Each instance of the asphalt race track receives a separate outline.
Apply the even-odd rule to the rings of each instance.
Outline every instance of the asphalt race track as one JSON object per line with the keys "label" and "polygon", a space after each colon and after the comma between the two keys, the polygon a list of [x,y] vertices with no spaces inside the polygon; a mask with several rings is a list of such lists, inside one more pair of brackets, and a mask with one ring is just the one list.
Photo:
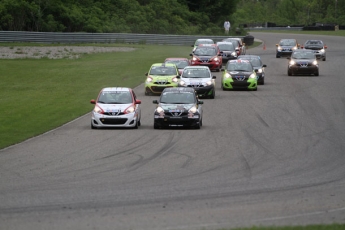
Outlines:
{"label": "asphalt race track", "polygon": [[[90,130],[90,113],[48,133],[0,151],[0,229],[20,229],[31,230],[45,229],[160,230],[186,230],[278,225],[298,225],[326,223],[345,223],[345,54],[344,37],[307,35],[252,33],[253,37],[265,41],[266,50],[261,46],[248,50],[246,54],[259,54],[267,66],[265,85],[259,86],[258,91],[222,91],[220,87],[220,73],[215,72],[217,84],[216,99],[204,99],[204,114],[203,127],[199,130],[177,129],[153,130],[154,96],[144,96],[143,84],[134,90],[142,103],[142,126],[137,130],[116,129]],[[320,76],[287,76],[287,58],[275,58],[275,45],[282,38],[296,38],[301,43],[308,39],[322,39],[327,45],[327,62],[320,61]]]}

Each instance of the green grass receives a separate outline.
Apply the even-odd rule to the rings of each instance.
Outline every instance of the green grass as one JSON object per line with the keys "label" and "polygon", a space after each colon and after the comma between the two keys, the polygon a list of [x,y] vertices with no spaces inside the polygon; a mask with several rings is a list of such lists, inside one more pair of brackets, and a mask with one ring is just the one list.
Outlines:
{"label": "green grass", "polygon": [[[118,52],[83,55],[81,59],[65,59],[51,60],[46,58],[40,59],[0,59],[0,105],[2,109],[0,128],[0,149],[40,134],[57,127],[92,110],[92,106],[89,101],[96,98],[101,88],[109,86],[117,86],[134,87],[144,82],[146,78],[144,74],[148,71],[152,63],[164,61],[166,57],[188,57],[192,47],[186,46],[126,45],[137,49],[131,52]],[[15,44],[11,43],[10,46],[17,47],[25,44]],[[118,44],[114,45],[107,46],[119,46]]]}

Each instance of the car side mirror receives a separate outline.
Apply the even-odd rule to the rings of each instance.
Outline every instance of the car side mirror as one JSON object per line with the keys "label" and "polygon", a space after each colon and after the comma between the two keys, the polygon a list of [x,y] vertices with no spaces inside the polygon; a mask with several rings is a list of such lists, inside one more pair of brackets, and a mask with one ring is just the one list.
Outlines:
{"label": "car side mirror", "polygon": [[292,57],[287,57],[288,60],[292,59],[290,58]]}
{"label": "car side mirror", "polygon": [[258,71],[258,69],[256,69],[253,71],[257,73]]}
{"label": "car side mirror", "polygon": [[193,56],[192,52],[189,56]]}
{"label": "car side mirror", "polygon": [[267,67],[266,63],[265,65],[264,63],[263,67]]}
{"label": "car side mirror", "polygon": [[135,104],[141,104],[141,100],[135,100]]}
{"label": "car side mirror", "polygon": [[280,44],[276,44],[277,48],[279,45]]}
{"label": "car side mirror", "polygon": [[148,76],[148,73],[145,73],[145,76]]}
{"label": "car side mirror", "polygon": [[153,104],[158,104],[158,100],[153,100],[153,102],[152,100]]}
{"label": "car side mirror", "polygon": [[212,76],[212,79],[216,79],[216,76]]}
{"label": "car side mirror", "polygon": [[198,99],[197,104],[203,104],[205,103],[201,100],[199,100]]}
{"label": "car side mirror", "polygon": [[96,104],[96,102],[93,98],[90,102],[92,104]]}
{"label": "car side mirror", "polygon": [[221,71],[224,71],[226,69],[222,68],[221,67]]}
{"label": "car side mirror", "polygon": [[180,79],[180,75],[177,75],[176,78],[179,79]]}

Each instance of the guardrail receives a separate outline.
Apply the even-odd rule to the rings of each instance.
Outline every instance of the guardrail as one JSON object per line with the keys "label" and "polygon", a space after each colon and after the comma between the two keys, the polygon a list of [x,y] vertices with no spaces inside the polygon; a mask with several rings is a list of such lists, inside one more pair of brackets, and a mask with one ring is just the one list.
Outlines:
{"label": "guardrail", "polygon": [[[52,32],[34,32],[12,31],[0,31],[0,42],[24,42],[47,43],[122,43],[145,44],[152,44],[185,45],[193,45],[196,39],[201,38],[209,38],[214,40],[215,42],[220,41],[225,38],[232,37],[230,36],[204,36],[174,35],[148,34],[115,33],[74,33]],[[243,38],[243,36],[235,36],[239,37]]]}

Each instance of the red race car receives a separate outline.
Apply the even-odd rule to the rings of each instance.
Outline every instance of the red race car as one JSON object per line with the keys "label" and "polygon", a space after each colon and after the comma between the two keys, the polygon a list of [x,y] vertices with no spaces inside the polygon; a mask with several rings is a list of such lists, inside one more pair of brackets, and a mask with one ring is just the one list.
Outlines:
{"label": "red race car", "polygon": [[189,55],[192,56],[191,63],[192,66],[200,65],[201,66],[207,66],[209,67],[211,71],[215,69],[218,73],[222,67],[222,54],[218,46],[214,44],[201,44],[196,48],[194,52]]}

